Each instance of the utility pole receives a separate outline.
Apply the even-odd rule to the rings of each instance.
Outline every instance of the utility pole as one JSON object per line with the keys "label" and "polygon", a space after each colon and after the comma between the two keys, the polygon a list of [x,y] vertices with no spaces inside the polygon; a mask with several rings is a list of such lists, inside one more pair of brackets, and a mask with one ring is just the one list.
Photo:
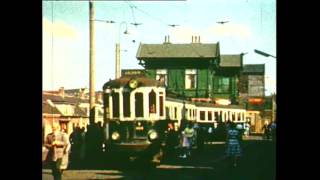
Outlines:
{"label": "utility pole", "polygon": [[115,51],[116,57],[115,57],[116,59],[115,68],[116,72],[115,73],[115,77],[116,79],[120,78],[120,42],[116,43],[116,53]]}
{"label": "utility pole", "polygon": [[92,1],[93,0],[90,0],[89,3],[89,23],[90,45],[90,53],[89,51],[90,57],[90,65],[89,74],[90,80],[89,78],[90,90],[89,94],[90,107],[89,118],[90,124],[94,124],[95,122],[95,66],[94,68],[95,62],[95,47],[94,42],[95,44],[94,29],[95,31],[94,26],[95,14],[94,5]]}

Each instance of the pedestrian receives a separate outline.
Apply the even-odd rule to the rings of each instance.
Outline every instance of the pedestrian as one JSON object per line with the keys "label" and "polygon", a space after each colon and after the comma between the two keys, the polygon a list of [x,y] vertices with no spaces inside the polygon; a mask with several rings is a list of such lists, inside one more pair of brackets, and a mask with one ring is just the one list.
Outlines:
{"label": "pedestrian", "polygon": [[269,140],[270,134],[270,129],[268,121],[266,121],[262,129],[264,134],[264,138],[268,140]]}
{"label": "pedestrian", "polygon": [[245,126],[245,130],[244,134],[247,138],[249,136],[250,132],[250,125],[249,121],[244,124]]}
{"label": "pedestrian", "polygon": [[207,140],[210,142],[214,140],[213,137],[213,127],[209,127],[207,131]]}
{"label": "pedestrian", "polygon": [[237,165],[237,161],[239,156],[241,156],[241,148],[239,140],[240,136],[240,132],[239,131],[236,127],[236,124],[234,123],[230,123],[229,126],[229,128],[227,132],[227,143],[226,154],[229,159],[233,162],[233,166],[236,167]]}
{"label": "pedestrian", "polygon": [[187,156],[191,156],[192,143],[194,142],[192,142],[195,132],[192,126],[192,124],[193,123],[189,122],[186,127],[182,132],[182,147],[183,155],[179,156],[182,158],[186,158]]}
{"label": "pedestrian", "polygon": [[276,137],[276,123],[274,120],[271,124],[270,129],[271,133],[271,137],[272,141],[274,141],[275,143]]}
{"label": "pedestrian", "polygon": [[78,168],[80,163],[80,151],[82,143],[81,140],[80,127],[75,127],[73,131],[70,135],[69,140],[71,145],[71,149],[70,158],[72,168]]}
{"label": "pedestrian", "polygon": [[173,157],[173,156],[175,152],[175,148],[179,143],[177,131],[172,123],[169,123],[168,126],[166,142],[165,151],[165,156],[166,158],[170,158]]}
{"label": "pedestrian", "polygon": [[60,130],[59,124],[55,123],[53,123],[52,128],[52,133],[48,134],[45,140],[45,147],[49,149],[48,150],[47,161],[51,168],[53,177],[54,177],[54,180],[61,180],[62,176],[63,170],[67,168],[68,160],[68,155],[70,147],[70,145],[68,135]]}
{"label": "pedestrian", "polygon": [[197,137],[197,142],[196,140],[197,144],[197,150],[200,152],[202,152],[204,147],[204,132],[203,128],[200,127],[198,130]]}

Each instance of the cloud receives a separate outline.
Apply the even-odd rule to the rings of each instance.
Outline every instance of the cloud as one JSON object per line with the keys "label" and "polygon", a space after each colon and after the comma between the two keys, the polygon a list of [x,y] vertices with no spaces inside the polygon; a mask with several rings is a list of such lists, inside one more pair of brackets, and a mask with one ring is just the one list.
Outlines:
{"label": "cloud", "polygon": [[77,38],[78,34],[78,33],[75,28],[71,26],[60,20],[57,21],[53,23],[47,19],[45,18],[43,18],[43,32],[48,35],[51,35],[53,31],[53,33],[55,38],[64,38],[73,39]]}
{"label": "cloud", "polygon": [[265,85],[266,89],[270,92],[276,92],[276,79],[272,77],[266,76],[265,79]]}
{"label": "cloud", "polygon": [[[79,82],[78,77],[84,76],[81,74],[87,74],[86,64],[80,63],[85,57],[88,57],[88,51],[81,51],[82,49],[86,49],[87,42],[87,38],[78,30],[62,21],[58,21],[52,24],[50,21],[43,17],[43,48],[42,46],[43,54],[43,89],[47,90],[51,90],[56,89],[62,86],[67,88],[71,88],[75,87]],[[53,44],[52,42],[52,31],[54,34]],[[82,80],[86,80],[86,75]],[[84,69],[80,72],[79,69]]]}

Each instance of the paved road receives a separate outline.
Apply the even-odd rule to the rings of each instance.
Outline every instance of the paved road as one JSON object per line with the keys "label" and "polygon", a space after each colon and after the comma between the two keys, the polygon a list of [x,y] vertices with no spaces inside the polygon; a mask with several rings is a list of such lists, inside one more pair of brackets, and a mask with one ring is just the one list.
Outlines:
{"label": "paved road", "polygon": [[[189,159],[171,158],[163,161],[162,164],[155,168],[141,167],[133,163],[123,162],[127,165],[114,166],[110,164],[103,170],[68,170],[64,172],[63,178],[68,180],[95,179],[126,179],[130,180],[159,179],[173,179],[178,180],[187,179],[208,179],[239,180],[275,180],[275,146],[271,141],[251,140],[247,140],[243,142],[244,152],[236,168],[230,167],[228,161],[224,155],[224,151],[225,147],[223,143],[206,144],[203,152],[194,152],[193,157]],[[43,180],[50,180],[52,179],[50,170],[45,169],[43,172]]]}

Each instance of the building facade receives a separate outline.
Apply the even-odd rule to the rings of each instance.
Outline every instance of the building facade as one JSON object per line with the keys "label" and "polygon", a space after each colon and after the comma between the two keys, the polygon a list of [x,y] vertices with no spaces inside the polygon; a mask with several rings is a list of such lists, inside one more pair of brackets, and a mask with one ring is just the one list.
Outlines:
{"label": "building facade", "polygon": [[[87,93],[86,88],[83,88],[75,90],[66,90],[63,88],[61,88],[57,91],[44,91],[42,97],[42,116],[43,138],[48,134],[52,132],[52,123],[59,123],[61,128],[69,135],[72,133],[75,127],[86,128],[89,123],[89,101]],[[96,92],[96,114],[95,121],[103,123],[103,111],[102,92]]]}
{"label": "building facade", "polygon": [[145,68],[146,74],[149,77],[164,82],[168,92],[197,101],[197,100],[218,103],[222,100],[230,102],[226,104],[237,104],[239,94],[238,89],[238,84],[241,68],[242,70],[242,54],[236,55],[220,55],[220,47],[219,43],[200,43],[200,37],[192,37],[192,42],[188,44],[173,44],[166,40],[163,44],[140,44],[137,54],[137,59],[139,60],[139,64]]}

